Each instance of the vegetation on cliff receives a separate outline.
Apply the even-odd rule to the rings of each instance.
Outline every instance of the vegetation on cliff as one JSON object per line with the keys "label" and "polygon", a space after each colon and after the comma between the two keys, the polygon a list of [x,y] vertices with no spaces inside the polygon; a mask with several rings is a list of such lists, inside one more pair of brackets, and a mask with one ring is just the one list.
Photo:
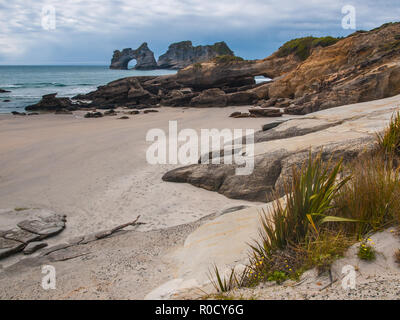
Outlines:
{"label": "vegetation on cliff", "polygon": [[306,37],[294,39],[287,42],[282,46],[278,49],[277,55],[280,57],[284,57],[289,55],[293,53],[302,60],[306,60],[310,55],[313,48],[320,47],[326,47],[334,44],[341,39],[339,38],[335,38],[330,36],[317,38],[310,36]]}
{"label": "vegetation on cliff", "polygon": [[230,64],[232,63],[246,61],[242,58],[237,56],[227,55],[222,55],[215,57],[213,60],[218,64]]}

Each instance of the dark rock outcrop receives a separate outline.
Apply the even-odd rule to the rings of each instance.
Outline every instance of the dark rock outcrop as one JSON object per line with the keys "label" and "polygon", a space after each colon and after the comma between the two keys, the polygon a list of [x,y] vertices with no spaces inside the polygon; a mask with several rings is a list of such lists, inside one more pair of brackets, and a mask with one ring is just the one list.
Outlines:
{"label": "dark rock outcrop", "polygon": [[249,109],[249,113],[257,117],[278,117],[282,116],[283,113],[279,110],[281,109],[271,108],[251,108],[253,109]]}
{"label": "dark rock outcrop", "polygon": [[197,46],[193,46],[191,41],[181,41],[183,42],[174,43],[170,45],[166,53],[160,56],[158,60],[157,64],[160,69],[182,69],[192,64],[197,63],[204,62],[212,59],[218,56],[225,55],[234,56],[233,51],[229,48],[225,42],[218,42],[213,45]]}
{"label": "dark rock outcrop", "polygon": [[0,88],[0,93],[8,93],[11,91],[5,90]]}
{"label": "dark rock outcrop", "polygon": [[20,113],[22,112],[13,111],[10,113],[14,115],[24,116],[27,114],[24,112]]}
{"label": "dark rock outcrop", "polygon": [[54,94],[48,94],[43,96],[41,100],[36,104],[28,106],[25,109],[28,111],[51,111],[64,110],[73,111],[78,109],[79,105],[71,100],[71,99],[63,97],[62,98],[58,98],[56,97],[57,93],[52,93]]}
{"label": "dark rock outcrop", "polygon": [[103,117],[103,114],[100,112],[90,112],[86,113],[84,117],[87,118],[98,118]]}
{"label": "dark rock outcrop", "polygon": [[134,68],[138,70],[148,70],[157,69],[157,63],[154,57],[154,53],[149,49],[147,44],[145,41],[140,47],[133,51],[131,48],[126,48],[121,51],[115,50],[111,62],[110,69],[116,69],[127,70],[129,62],[134,59],[138,62],[137,63]]}
{"label": "dark rock outcrop", "polygon": [[195,107],[223,107],[227,105],[228,100],[226,95],[225,92],[220,89],[216,88],[212,88],[214,89],[209,89],[204,91],[199,95],[198,96],[193,98],[190,103],[190,106]]}

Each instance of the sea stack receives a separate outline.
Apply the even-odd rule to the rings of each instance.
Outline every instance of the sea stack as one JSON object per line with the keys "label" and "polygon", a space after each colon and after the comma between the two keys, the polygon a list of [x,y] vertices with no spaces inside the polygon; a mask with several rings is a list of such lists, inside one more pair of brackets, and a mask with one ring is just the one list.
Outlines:
{"label": "sea stack", "polygon": [[157,64],[160,69],[182,69],[192,64],[204,62],[212,59],[218,56],[225,55],[234,56],[233,52],[228,46],[225,42],[218,42],[212,45],[198,46],[193,46],[191,41],[181,41],[183,42],[174,43],[170,45],[166,53],[160,56]]}
{"label": "sea stack", "polygon": [[148,70],[157,69],[157,63],[154,57],[154,53],[148,48],[148,45],[145,41],[140,47],[134,50],[130,48],[126,48],[121,51],[115,49],[111,62],[110,69],[114,69],[127,70],[128,68],[128,64],[131,60],[136,59],[137,63],[133,69],[140,70]]}

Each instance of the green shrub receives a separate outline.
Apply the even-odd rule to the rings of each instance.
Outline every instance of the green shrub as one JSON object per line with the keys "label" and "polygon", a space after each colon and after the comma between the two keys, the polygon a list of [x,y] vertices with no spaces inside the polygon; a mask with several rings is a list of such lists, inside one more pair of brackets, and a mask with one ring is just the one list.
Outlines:
{"label": "green shrub", "polygon": [[262,229],[260,233],[261,242],[252,248],[261,255],[267,255],[270,250],[283,249],[289,244],[299,244],[304,242],[307,236],[310,231],[318,232],[317,227],[330,218],[326,214],[331,208],[331,202],[341,187],[345,184],[348,179],[337,179],[342,166],[342,161],[340,161],[330,170],[330,164],[323,164],[320,154],[313,159],[310,152],[309,158],[300,170],[294,167],[292,169],[292,180],[285,183],[285,194],[286,204],[285,208],[280,200],[275,201],[272,211],[267,214],[263,214],[261,220]]}
{"label": "green shrub", "polygon": [[267,280],[270,281],[274,281],[279,284],[280,284],[287,280],[288,278],[287,274],[285,272],[279,271],[275,271],[270,275],[268,276]]}

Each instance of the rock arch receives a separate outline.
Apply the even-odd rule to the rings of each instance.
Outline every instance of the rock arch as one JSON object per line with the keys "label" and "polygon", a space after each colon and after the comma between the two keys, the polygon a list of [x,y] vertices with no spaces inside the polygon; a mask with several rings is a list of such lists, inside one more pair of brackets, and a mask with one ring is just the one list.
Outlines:
{"label": "rock arch", "polygon": [[138,62],[134,68],[135,69],[140,70],[144,70],[157,69],[157,63],[155,59],[154,54],[148,47],[147,43],[145,41],[140,47],[135,50],[130,48],[126,48],[121,51],[119,50],[115,50],[113,56],[110,67],[110,69],[114,69],[127,70],[129,62],[134,59]]}

